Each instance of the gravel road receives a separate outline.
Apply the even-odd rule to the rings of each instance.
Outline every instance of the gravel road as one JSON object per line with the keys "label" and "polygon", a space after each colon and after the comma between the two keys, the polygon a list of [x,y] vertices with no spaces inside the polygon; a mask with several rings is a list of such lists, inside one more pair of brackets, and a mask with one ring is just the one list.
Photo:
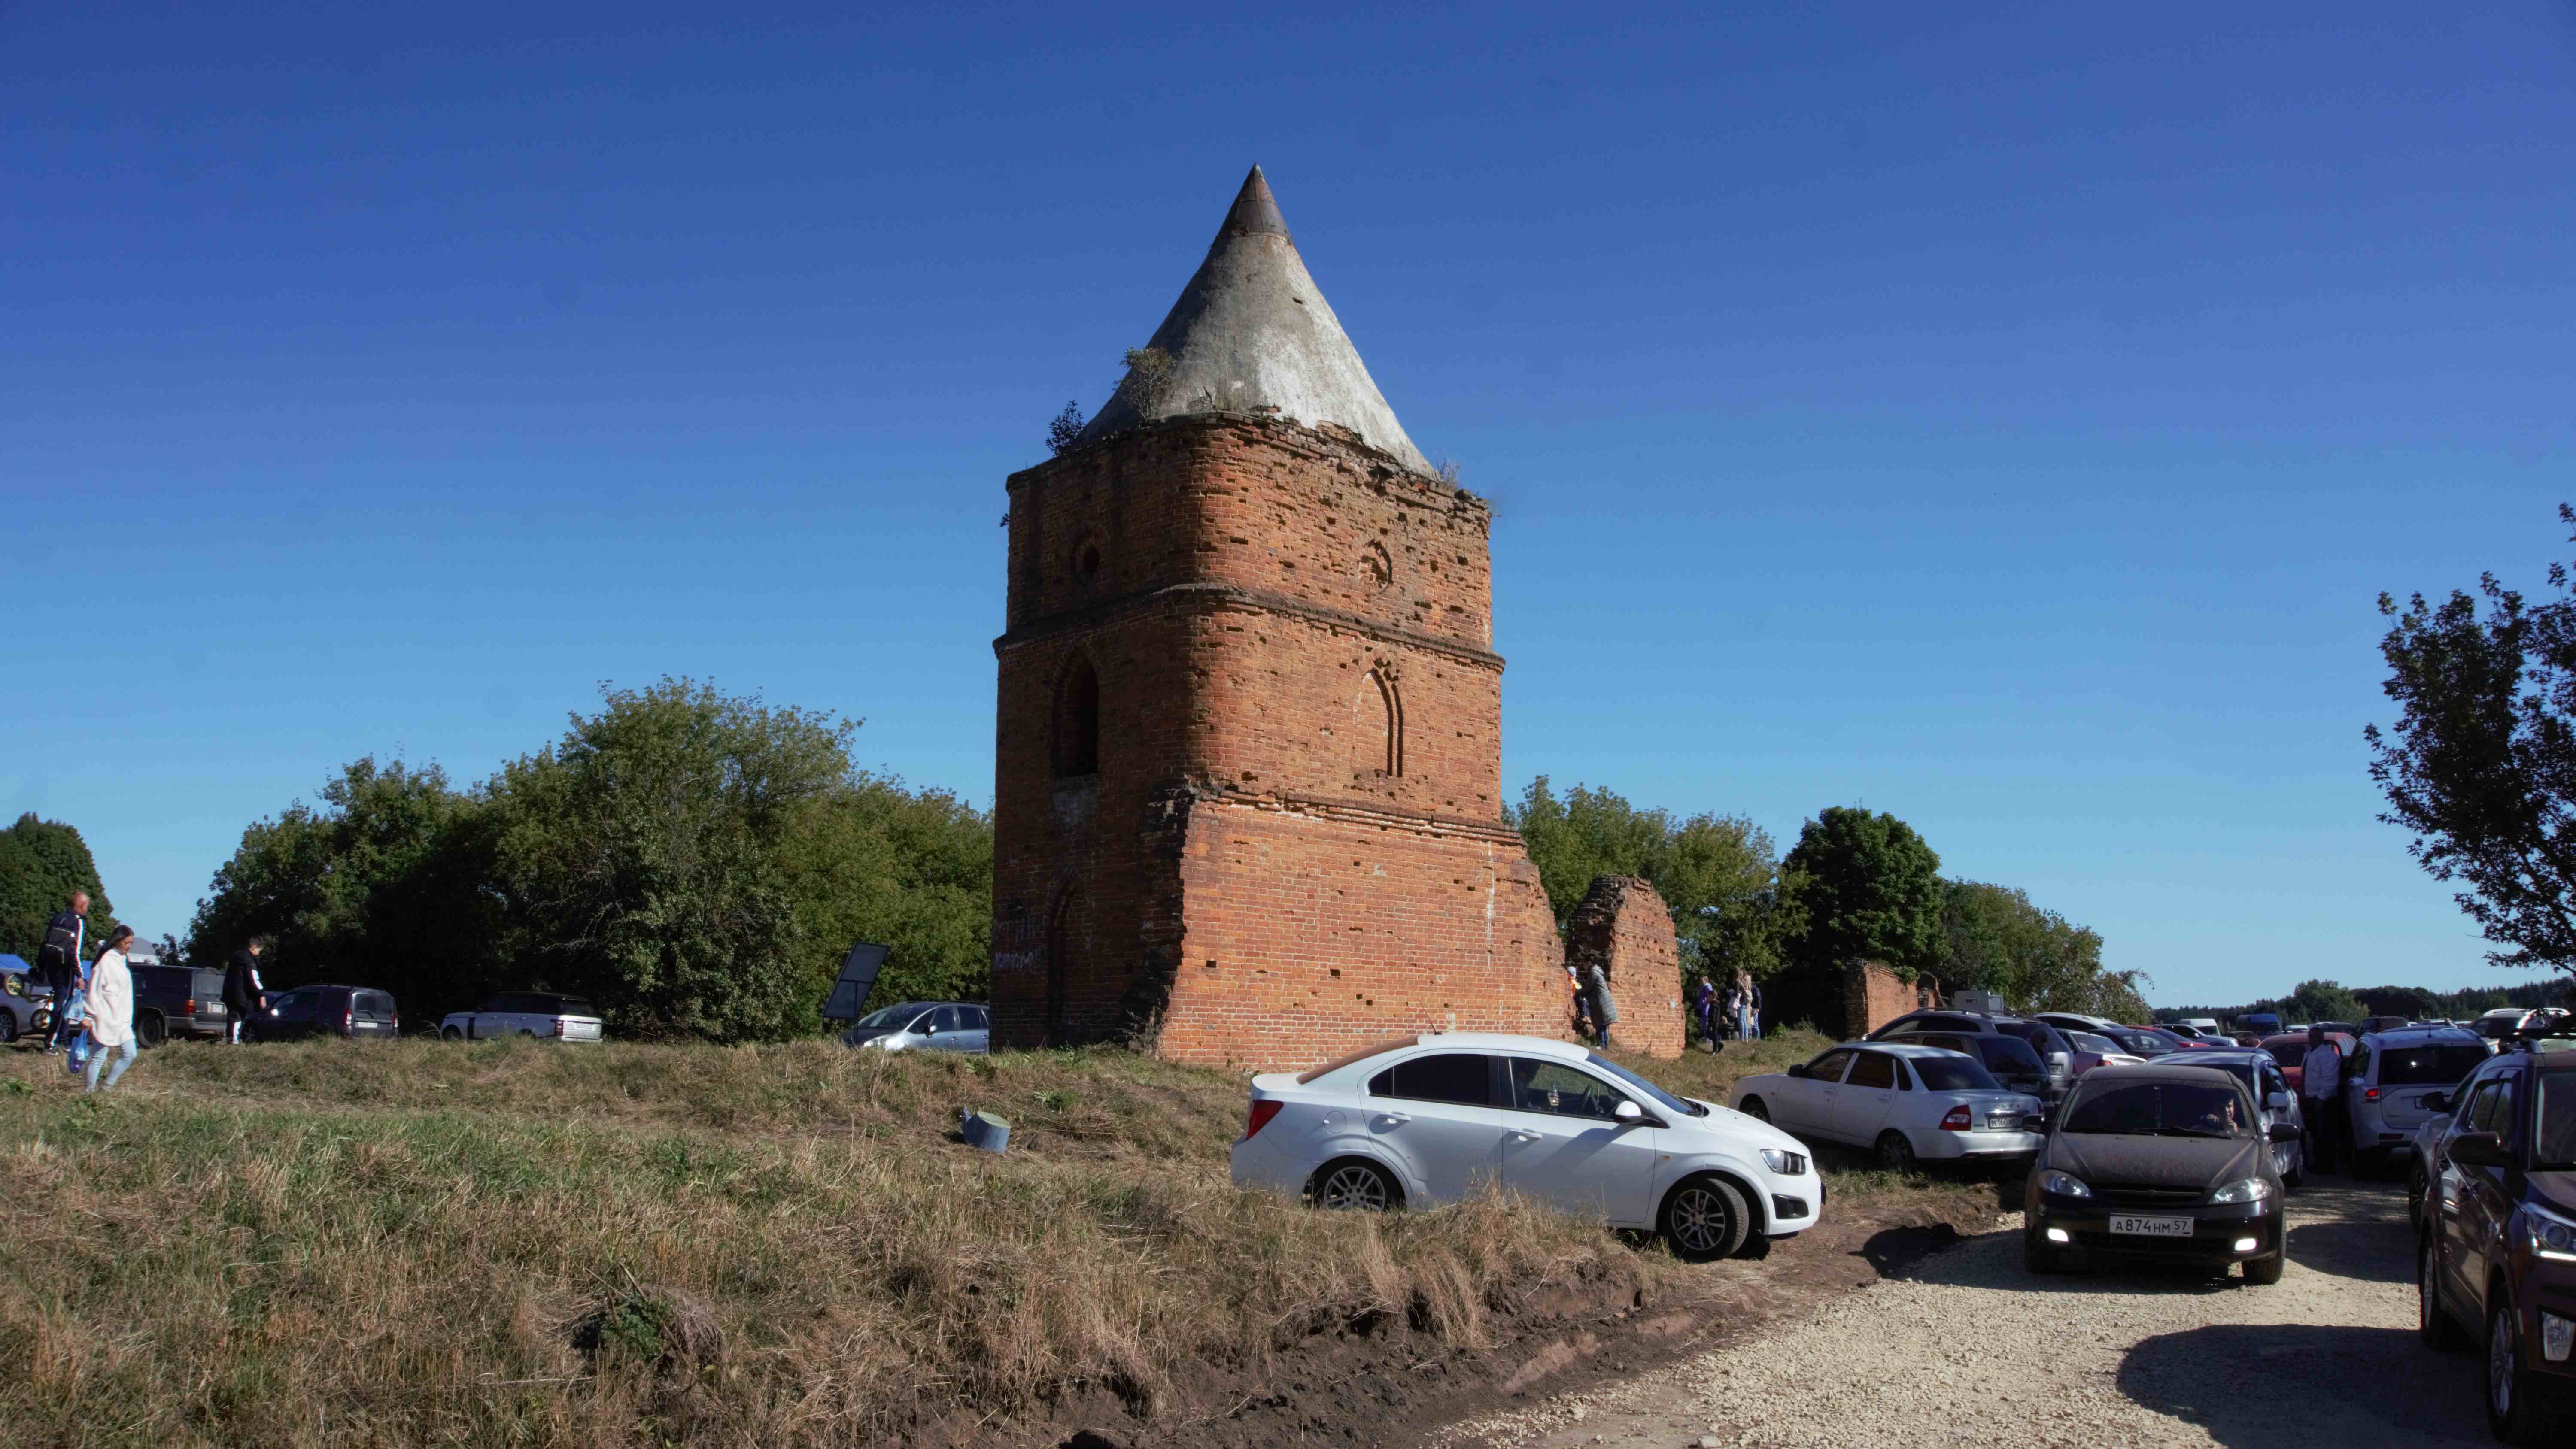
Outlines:
{"label": "gravel road", "polygon": [[2411,1246],[2402,1188],[2315,1177],[2290,1203],[2290,1263],[2280,1284],[2265,1289],[2151,1269],[2086,1268],[2058,1278],[2032,1278],[2022,1267],[2018,1213],[1997,1220],[1997,1229],[1753,1338],[1626,1381],[1458,1426],[1447,1443],[1525,1446],[1939,1446],[2238,1446],[2269,1449],[2366,1444],[2487,1445],[2474,1356],[2433,1354],[2415,1338]]}

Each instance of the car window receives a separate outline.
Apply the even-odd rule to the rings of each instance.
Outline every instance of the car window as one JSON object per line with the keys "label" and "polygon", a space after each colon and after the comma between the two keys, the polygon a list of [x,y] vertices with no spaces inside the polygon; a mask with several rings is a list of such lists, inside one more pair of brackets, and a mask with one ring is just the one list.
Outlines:
{"label": "car window", "polygon": [[569,996],[555,997],[555,1010],[561,1014],[585,1016],[597,1016],[599,1011],[589,999]]}
{"label": "car window", "polygon": [[1966,1056],[1914,1057],[1906,1061],[1927,1091],[2001,1090],[2001,1085],[1980,1063]]}
{"label": "car window", "polygon": [[981,1006],[962,1007],[963,1029],[970,1030],[989,1030],[989,1020],[987,1009]]}
{"label": "car window", "polygon": [[2272,1094],[2286,1094],[2288,1090],[2287,1081],[2276,1066],[2266,1065],[2261,1070],[2263,1090],[2267,1097]]}
{"label": "car window", "polygon": [[2356,1046],[2345,1065],[2345,1080],[2356,1081],[2368,1080],[2370,1074],[2372,1058],[2372,1049],[2366,1042]]}
{"label": "car window", "polygon": [[1508,1061],[1512,1106],[1518,1111],[1612,1121],[1617,1104],[1628,1099],[1626,1094],[1587,1073],[1562,1062],[1516,1057]]}
{"label": "car window", "polygon": [[1857,1053],[1847,1081],[1856,1087],[1885,1089],[1893,1087],[1896,1076],[1893,1059],[1882,1053],[1865,1051]]}
{"label": "car window", "polygon": [[1807,1070],[1810,1079],[1828,1083],[1838,1083],[1855,1053],[1847,1048],[1827,1051],[1809,1063]]}
{"label": "car window", "polygon": [[389,1017],[394,1014],[395,1004],[391,996],[381,991],[368,991],[360,994],[359,1007],[361,1013],[374,1017]]}
{"label": "car window", "polygon": [[1964,1040],[1956,1036],[1928,1034],[1909,1038],[1915,1044],[1963,1052],[1972,1051]]}
{"label": "car window", "polygon": [[2230,1137],[2244,1135],[2251,1125],[2244,1115],[2241,1093],[2231,1087],[2175,1082],[2128,1082],[2084,1092],[2065,1118],[2061,1131],[2082,1134]]}
{"label": "car window", "polygon": [[1991,1070],[2001,1073],[2045,1075],[2046,1067],[2029,1043],[2012,1036],[1984,1036],[1972,1038],[1980,1055]]}
{"label": "car window", "polygon": [[1437,1053],[1404,1060],[1371,1079],[1370,1094],[1414,1100],[1480,1106],[1491,1105],[1488,1059],[1481,1054]]}
{"label": "car window", "polygon": [[2539,1074],[2534,1169],[2544,1171],[2576,1171],[2576,1069],[2554,1069]]}
{"label": "car window", "polygon": [[2019,1021],[1996,1023],[1998,1033],[2024,1041],[2038,1052],[2049,1053],[2063,1053],[2069,1050],[2064,1038],[2052,1027],[2040,1022]]}
{"label": "car window", "polygon": [[2411,1086],[2430,1085],[2455,1081],[2487,1058],[2483,1047],[2465,1043],[2428,1045],[2386,1048],[2380,1055],[2379,1083],[2386,1086]]}
{"label": "car window", "polygon": [[954,1032],[959,1030],[959,1016],[956,1008],[943,1006],[932,1013],[932,1019],[929,1029],[934,1032]]}
{"label": "car window", "polygon": [[1686,1116],[1707,1116],[1707,1109],[1692,1102],[1678,1097],[1616,1063],[1595,1053],[1587,1052],[1586,1061],[1592,1068],[1625,1085],[1634,1093],[1677,1117]]}
{"label": "car window", "polygon": [[2467,1131],[2492,1132],[2510,1139],[2509,1126],[2511,1099],[2509,1078],[2497,1077],[2483,1084],[2467,1115]]}
{"label": "car window", "polygon": [[288,993],[276,1003],[277,1014],[281,1020],[312,1020],[317,1014],[317,1002],[315,992],[300,990]]}
{"label": "car window", "polygon": [[2120,1053],[2121,1049],[2118,1044],[2098,1034],[2082,1031],[2072,1031],[2065,1034],[2077,1050],[2096,1055],[2106,1055]]}

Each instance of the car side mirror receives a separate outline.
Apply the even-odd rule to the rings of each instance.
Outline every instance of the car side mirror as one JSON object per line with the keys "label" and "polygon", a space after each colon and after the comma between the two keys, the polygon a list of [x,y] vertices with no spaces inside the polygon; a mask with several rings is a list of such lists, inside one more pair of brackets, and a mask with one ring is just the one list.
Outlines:
{"label": "car side mirror", "polygon": [[2273,1125],[2267,1132],[2268,1140],[2275,1143],[2289,1143],[2301,1140],[2302,1134],[2298,1127],[2284,1123]]}
{"label": "car side mirror", "polygon": [[2291,1096],[2286,1092],[2275,1091],[2266,1095],[2265,1104],[2267,1109],[2275,1111],[2287,1110],[2291,1104]]}
{"label": "car side mirror", "polygon": [[1614,1106],[1612,1116],[1618,1121],[1624,1123],[1637,1123],[1645,1117],[1643,1111],[1635,1101],[1623,1099]]}
{"label": "car side mirror", "polygon": [[1786,1068],[1786,1075],[1792,1078],[1801,1079],[1807,1078],[1809,1074],[1806,1065],[1802,1063],[1793,1063]]}
{"label": "car side mirror", "polygon": [[2509,1157],[2501,1137],[2493,1132],[2473,1132],[2456,1137],[2450,1144],[2449,1155],[2453,1162],[2476,1167],[2498,1167],[2507,1165]]}

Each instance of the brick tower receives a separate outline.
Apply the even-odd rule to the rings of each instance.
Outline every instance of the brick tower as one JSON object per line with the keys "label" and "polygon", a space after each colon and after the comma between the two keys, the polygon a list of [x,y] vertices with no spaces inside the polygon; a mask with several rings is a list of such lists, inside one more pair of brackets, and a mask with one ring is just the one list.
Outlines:
{"label": "brick tower", "polygon": [[1563,1035],[1568,1017],[1560,944],[1536,871],[1502,816],[1499,748],[1501,659],[1491,650],[1488,505],[1431,470],[1396,420],[1303,264],[1259,169],[1252,170],[1201,266],[1109,403],[1061,456],[1010,477],[1008,629],[995,643],[999,663],[993,1009],[999,1041],[1014,1045],[1143,1037],[1172,1060],[1281,1067],[1311,1064],[1404,1030],[1456,1028]]}

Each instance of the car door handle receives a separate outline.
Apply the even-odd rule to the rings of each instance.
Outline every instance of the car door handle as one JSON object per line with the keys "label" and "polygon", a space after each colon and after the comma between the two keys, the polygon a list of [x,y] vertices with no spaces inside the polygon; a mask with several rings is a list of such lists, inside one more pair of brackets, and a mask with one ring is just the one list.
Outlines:
{"label": "car door handle", "polygon": [[1388,1111],[1377,1114],[1378,1119],[1392,1125],[1401,1125],[1412,1121],[1411,1115],[1402,1112]]}
{"label": "car door handle", "polygon": [[1535,1132],[1517,1129],[1512,1129],[1505,1134],[1507,1140],[1526,1143],[1542,1140],[1542,1134]]}

